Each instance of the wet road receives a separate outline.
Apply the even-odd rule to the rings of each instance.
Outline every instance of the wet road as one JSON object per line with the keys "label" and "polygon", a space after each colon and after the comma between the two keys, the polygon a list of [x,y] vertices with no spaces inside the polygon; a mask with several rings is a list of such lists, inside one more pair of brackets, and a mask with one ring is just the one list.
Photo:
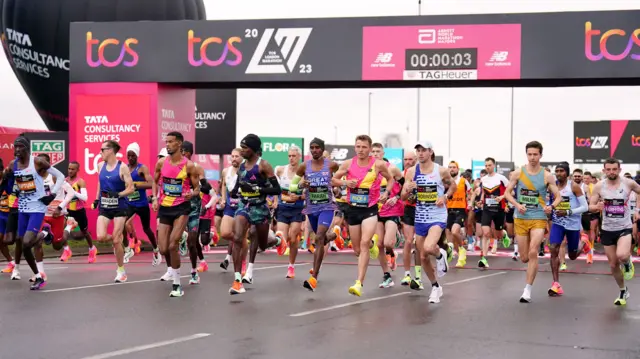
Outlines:
{"label": "wet road", "polygon": [[[640,343],[637,339],[640,321],[640,289],[632,280],[629,285],[632,295],[626,308],[612,305],[618,290],[612,278],[602,274],[560,274],[566,295],[560,298],[549,298],[546,293],[552,279],[549,272],[540,273],[533,288],[533,304],[520,304],[518,300],[524,286],[523,265],[506,257],[489,257],[492,270],[452,269],[441,281],[445,293],[440,304],[428,304],[429,291],[413,292],[399,284],[403,272],[400,266],[394,273],[396,287],[388,289],[377,289],[382,274],[379,266],[371,265],[363,296],[359,299],[346,294],[356,275],[355,259],[350,253],[330,254],[322,270],[317,292],[311,294],[301,286],[308,275],[310,254],[300,254],[295,280],[285,280],[286,260],[271,253],[258,255],[253,285],[246,285],[247,293],[235,297],[227,294],[233,276],[217,267],[224,254],[207,254],[210,270],[202,275],[200,286],[187,286],[188,265],[182,268],[185,297],[169,298],[171,284],[158,281],[167,266],[151,267],[149,254],[138,255],[127,267],[129,283],[114,285],[115,267],[112,256],[99,256],[97,264],[87,265],[83,257],[73,257],[69,263],[47,262],[45,270],[49,277],[48,287],[39,292],[28,291],[28,266],[21,265],[22,281],[10,281],[7,274],[0,277],[0,358],[24,359],[187,358],[217,357],[226,358],[408,358],[563,358],[640,358]],[[568,262],[569,268],[580,272],[607,273],[606,262],[599,261],[589,267],[580,261]],[[541,269],[548,270],[548,259],[541,259]]]}

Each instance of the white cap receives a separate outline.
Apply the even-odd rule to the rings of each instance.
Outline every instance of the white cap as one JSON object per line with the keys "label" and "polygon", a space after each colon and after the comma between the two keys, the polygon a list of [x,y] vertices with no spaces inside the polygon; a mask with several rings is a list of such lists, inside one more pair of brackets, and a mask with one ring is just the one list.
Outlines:
{"label": "white cap", "polygon": [[159,153],[158,156],[159,157],[166,157],[168,156],[168,152],[166,148],[162,148]]}
{"label": "white cap", "polygon": [[432,145],[431,141],[426,140],[422,140],[420,141],[419,141],[415,144],[414,149],[417,149],[418,147],[422,147],[426,149],[433,149],[433,145]]}
{"label": "white cap", "polygon": [[132,153],[133,151],[138,158],[140,154],[140,146],[135,142],[130,144],[129,144],[127,148],[127,152],[131,151]]}

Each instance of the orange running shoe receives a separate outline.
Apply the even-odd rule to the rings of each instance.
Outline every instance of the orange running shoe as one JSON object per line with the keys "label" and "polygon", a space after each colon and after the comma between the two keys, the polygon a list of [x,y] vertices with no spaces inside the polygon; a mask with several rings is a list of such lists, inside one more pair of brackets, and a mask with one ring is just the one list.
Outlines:
{"label": "orange running shoe", "polygon": [[62,254],[59,261],[66,262],[72,257],[72,252],[70,248],[69,247],[66,249],[64,249]]}
{"label": "orange running shoe", "polygon": [[246,292],[245,288],[244,288],[242,283],[239,281],[234,281],[232,286],[229,290],[229,293],[232,295],[241,294]]}
{"label": "orange running shoe", "polygon": [[138,240],[135,245],[135,248],[134,249],[136,254],[139,254],[141,251],[141,242],[142,241]]}
{"label": "orange running shoe", "polygon": [[277,247],[277,253],[279,256],[283,256],[284,255],[287,248],[287,244],[285,240],[284,241],[283,236],[281,232],[277,232],[276,235],[276,237],[280,239],[280,243]]}
{"label": "orange running shoe", "polygon": [[12,273],[14,268],[15,268],[15,264],[11,262],[10,261],[7,265],[7,267],[2,270],[1,273]]}
{"label": "orange running shoe", "polygon": [[554,282],[553,281],[552,286],[548,291],[548,295],[554,297],[560,296],[564,294],[562,287],[558,282]]}
{"label": "orange running shoe", "polygon": [[315,246],[314,244],[310,244],[310,246],[308,248],[308,252],[312,254],[315,252]]}
{"label": "orange running shoe", "polygon": [[317,286],[317,280],[312,276],[302,284],[307,289],[313,292],[314,291],[316,290]]}
{"label": "orange running shoe", "polygon": [[208,271],[209,268],[207,262],[202,260],[197,268],[197,272],[204,272]]}
{"label": "orange running shoe", "polygon": [[336,239],[334,241],[335,244],[339,251],[344,249],[344,242],[345,242],[342,236],[341,231],[339,226],[335,226],[333,227],[333,231],[336,235]]}
{"label": "orange running shoe", "polygon": [[395,256],[387,255],[387,258],[389,262],[390,269],[393,271],[395,271],[397,267],[396,258]]}
{"label": "orange running shoe", "polygon": [[587,255],[586,263],[588,264],[592,264],[593,262],[593,255],[590,251]]}
{"label": "orange running shoe", "polygon": [[97,255],[98,251],[96,247],[94,245],[93,248],[89,250],[88,259],[88,263],[95,263],[97,259]]}
{"label": "orange running shoe", "polygon": [[583,245],[583,253],[586,254],[590,253],[591,251],[591,244],[588,235],[583,233],[581,236],[581,240],[584,244]]}

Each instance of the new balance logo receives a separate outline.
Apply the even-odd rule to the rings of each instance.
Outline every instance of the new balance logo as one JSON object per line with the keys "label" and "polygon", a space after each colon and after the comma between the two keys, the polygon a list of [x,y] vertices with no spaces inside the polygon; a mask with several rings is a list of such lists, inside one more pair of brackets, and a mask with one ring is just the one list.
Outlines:
{"label": "new balance logo", "polygon": [[391,53],[379,53],[375,61],[375,63],[380,64],[384,64],[388,63],[392,60],[393,54]]}
{"label": "new balance logo", "polygon": [[[285,74],[293,72],[298,61],[313,29],[311,28],[283,28],[277,29],[269,28],[264,30],[260,40],[245,72],[247,74]],[[274,40],[272,45],[272,39]]]}
{"label": "new balance logo", "polygon": [[490,62],[503,62],[507,60],[508,56],[508,51],[495,51],[489,61]]}
{"label": "new balance logo", "polygon": [[594,149],[603,149],[608,148],[607,144],[608,140],[608,136],[594,136],[596,137],[592,137],[592,143],[591,148]]}
{"label": "new balance logo", "polygon": [[331,153],[331,159],[334,160],[345,160],[347,157],[348,153],[348,149],[342,149],[334,148]]}

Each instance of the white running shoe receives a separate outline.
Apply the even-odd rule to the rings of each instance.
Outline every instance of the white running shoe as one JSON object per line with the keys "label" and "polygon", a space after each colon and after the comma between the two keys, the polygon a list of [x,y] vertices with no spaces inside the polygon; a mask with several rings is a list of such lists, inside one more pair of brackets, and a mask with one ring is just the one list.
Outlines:
{"label": "white running shoe", "polygon": [[171,273],[170,273],[168,269],[167,271],[160,279],[160,281],[172,281],[173,279],[173,277]]}
{"label": "white running shoe", "polygon": [[437,268],[437,276],[439,277],[443,277],[448,271],[448,267],[447,254],[446,250],[445,250],[441,248],[439,249],[441,256],[441,258],[436,260]]}
{"label": "white running shoe", "polygon": [[20,273],[17,267],[13,269],[11,277],[11,280],[21,280]]}
{"label": "white running shoe", "polygon": [[153,266],[157,266],[162,263],[162,257],[159,252],[154,252],[152,255],[152,264]]}
{"label": "white running shoe", "polygon": [[127,247],[125,248],[124,259],[124,264],[129,263],[129,261],[135,254],[133,250],[129,247]]}
{"label": "white running shoe", "polygon": [[118,283],[123,283],[127,281],[127,276],[125,271],[119,272],[121,271],[117,271],[117,274],[115,278],[115,282]]}
{"label": "white running shoe", "polygon": [[441,298],[443,294],[442,286],[437,286],[439,287],[432,287],[432,290],[429,297],[429,303],[439,303]]}

